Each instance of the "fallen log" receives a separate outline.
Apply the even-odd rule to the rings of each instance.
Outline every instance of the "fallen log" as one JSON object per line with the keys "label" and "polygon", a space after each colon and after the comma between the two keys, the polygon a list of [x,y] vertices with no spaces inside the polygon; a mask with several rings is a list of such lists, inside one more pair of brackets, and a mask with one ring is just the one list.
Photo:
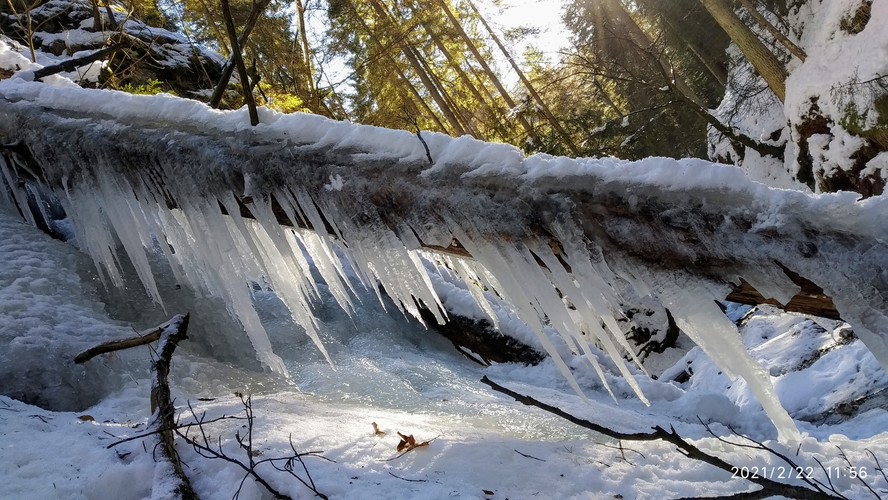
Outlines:
{"label": "fallen log", "polygon": [[69,72],[74,71],[78,68],[95,62],[107,57],[124,48],[130,45],[131,42],[126,38],[122,38],[121,41],[116,42],[106,47],[80,57],[66,60],[61,63],[41,68],[33,72],[33,80],[38,81],[46,77],[65,71]]}
{"label": "fallen log", "polygon": [[[784,437],[794,438],[796,428],[773,394],[773,389],[716,305],[741,277],[769,298],[788,303],[799,287],[786,277],[781,265],[816,284],[885,368],[888,362],[888,277],[872,270],[888,269],[888,227],[883,216],[888,198],[874,197],[859,202],[856,192],[816,196],[797,191],[771,189],[749,180],[739,168],[697,160],[653,158],[630,162],[610,158],[576,159],[524,155],[513,147],[429,134],[423,136],[434,164],[430,166],[424,146],[412,134],[331,121],[316,116],[265,114],[259,127],[246,127],[244,113],[222,114],[199,103],[159,96],[129,96],[78,89],[52,89],[11,79],[0,84],[0,143],[24,143],[39,166],[41,182],[68,200],[74,211],[98,223],[79,227],[84,241],[126,240],[128,257],[138,260],[145,291],[159,301],[144,249],[151,235],[164,234],[172,247],[161,248],[172,265],[192,267],[181,277],[197,289],[205,285],[194,277],[211,278],[214,290],[233,290],[233,280],[263,279],[254,269],[285,286],[293,281],[277,270],[293,255],[272,206],[277,202],[293,225],[307,225],[319,235],[312,258],[333,259],[328,233],[332,232],[367,288],[380,281],[406,312],[419,317],[415,302],[438,303],[415,249],[458,245],[478,263],[459,262],[457,273],[477,296],[480,285],[503,297],[537,333],[551,325],[568,343],[586,351],[593,342],[600,342],[636,393],[644,395],[621,356],[629,347],[613,315],[621,308],[613,283],[620,278],[670,311],[679,327],[724,370],[745,377]],[[246,330],[262,362],[274,371],[286,371],[257,320]],[[342,307],[348,310],[348,292],[333,270],[324,277]],[[114,277],[120,272],[105,243],[90,253]],[[240,217],[220,218],[219,203],[235,212],[244,204],[259,223],[247,226]],[[280,294],[293,310],[310,310],[305,293]],[[248,300],[228,299],[240,317],[254,317]],[[311,321],[302,322],[314,342],[324,350]],[[564,375],[575,384],[563,359],[553,357]],[[236,259],[236,265],[223,267],[225,259]],[[100,213],[113,220],[103,225]]]}

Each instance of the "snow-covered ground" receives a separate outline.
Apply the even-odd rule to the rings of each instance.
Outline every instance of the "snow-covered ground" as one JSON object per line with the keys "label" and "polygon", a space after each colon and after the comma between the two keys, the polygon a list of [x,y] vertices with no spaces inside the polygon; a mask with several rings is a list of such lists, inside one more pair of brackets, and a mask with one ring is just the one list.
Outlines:
{"label": "snow-covered ground", "polygon": [[[673,425],[696,445],[741,467],[785,466],[772,455],[725,444],[708,435],[699,418],[720,436],[730,437],[728,426],[783,451],[827,483],[817,459],[832,473],[833,486],[855,499],[867,493],[858,482],[836,477],[831,467],[847,467],[839,448],[855,467],[866,468],[868,483],[878,491],[888,491],[874,459],[888,460],[888,411],[874,408],[832,426],[801,421],[831,414],[833,406],[888,387],[888,378],[858,341],[843,341],[846,327],[767,309],[732,308],[728,314],[740,323],[746,346],[770,371],[779,395],[807,437],[795,446],[776,444],[773,427],[742,381],[725,378],[696,347],[658,380],[637,377],[653,406],[641,405],[612,364],[604,365],[618,402],[612,401],[588,363],[578,356],[570,368],[590,402],[577,398],[550,359],[537,366],[501,365],[481,369],[454,351],[446,341],[400,314],[384,312],[370,292],[364,292],[354,322],[340,310],[329,291],[321,290],[325,299],[316,312],[333,367],[297,328],[271,292],[258,293],[257,305],[276,350],[290,369],[291,381],[235,362],[224,324],[200,324],[222,305],[202,304],[207,310],[193,318],[190,336],[174,357],[172,383],[183,422],[191,418],[186,401],[207,418],[243,414],[237,391],[253,395],[255,449],[264,457],[288,456],[290,436],[298,451],[322,451],[325,458],[304,458],[318,490],[334,498],[655,498],[726,494],[755,488],[748,482],[686,458],[666,443],[618,443],[493,392],[479,382],[482,375],[586,419],[623,431],[646,431],[653,425]],[[4,391],[58,412],[0,396],[0,498],[142,498],[150,496],[156,473],[151,449],[137,440],[106,449],[109,444],[142,431],[148,423],[149,349],[104,356],[77,368],[69,361],[75,353],[104,339],[130,335],[126,322],[139,329],[161,312],[151,308],[133,275],[124,278],[136,286],[128,293],[103,291],[90,260],[72,245],[53,240],[9,213],[0,214],[0,274],[0,353]],[[201,458],[181,442],[180,451],[198,493],[204,498],[230,498],[237,489],[244,472],[229,463]],[[227,453],[245,459],[234,438],[243,421],[225,421],[206,425],[213,439],[220,438]],[[313,494],[289,475],[267,468],[260,471],[275,488],[299,499]],[[431,443],[396,459],[397,431]],[[240,498],[269,498],[260,486],[247,479]],[[196,307],[183,296],[181,302],[165,297],[168,310]],[[683,384],[666,381],[689,366],[693,375]],[[522,328],[502,317],[505,328]],[[373,421],[385,435],[374,435]]]}
{"label": "snow-covered ground", "polygon": [[[192,418],[187,403],[206,418],[242,414],[239,393],[252,395],[256,457],[283,457],[296,451],[318,451],[329,460],[309,456],[304,459],[318,490],[334,498],[658,498],[728,494],[755,488],[749,482],[687,458],[663,442],[616,442],[504,397],[479,382],[482,375],[589,420],[625,432],[647,432],[653,425],[670,426],[707,452],[773,479],[786,472],[776,455],[726,443],[713,435],[747,445],[734,431],[766,443],[800,465],[805,473],[852,499],[888,492],[888,481],[879,468],[888,458],[886,395],[888,377],[868,349],[843,325],[780,312],[729,305],[727,320],[707,298],[668,280],[662,294],[700,323],[683,322],[704,349],[682,335],[677,348],[646,359],[643,366],[660,377],[652,379],[627,362],[604,330],[599,342],[609,353],[588,346],[587,356],[576,355],[581,327],[593,330],[611,298],[597,267],[572,265],[576,278],[542,275],[529,252],[555,260],[544,248],[508,253],[479,240],[471,250],[491,268],[450,263],[465,276],[496,290],[519,307],[512,307],[410,252],[392,233],[387,241],[352,241],[364,254],[341,259],[322,235],[275,233],[271,216],[264,227],[232,217],[222,222],[216,203],[153,214],[111,177],[98,177],[98,186],[80,186],[65,195],[78,232],[79,242],[64,243],[50,239],[11,213],[0,212],[0,391],[0,475],[0,498],[144,498],[158,481],[151,446],[138,440],[107,448],[114,441],[141,433],[149,423],[148,405],[150,348],[117,353],[75,367],[70,358],[87,347],[158,324],[173,313],[191,312],[190,338],[175,355],[171,382],[183,423]],[[884,197],[857,203],[853,193],[814,197],[751,183],[745,174],[781,186],[796,186],[785,176],[770,177],[701,161],[526,158],[515,148],[427,134],[436,162],[422,176],[521,176],[530,181],[588,176],[666,191],[697,188],[750,197],[768,207],[755,230],[794,225],[789,215],[884,242]],[[14,78],[1,84],[2,96],[69,111],[101,111],[122,120],[166,121],[232,132],[247,128],[243,111],[223,113],[169,96],[148,97],[86,91],[57,74],[39,85]],[[492,317],[503,331],[550,354],[539,366],[498,365],[481,369],[454,351],[449,343],[408,318],[414,295],[429,304],[440,299],[448,309],[473,318]],[[286,117],[262,110],[264,132],[294,133],[306,143],[379,151],[378,158],[424,161],[425,152],[412,135],[330,122],[316,117]],[[237,491],[244,473],[232,464],[201,458],[180,441],[180,453],[200,497],[229,498]],[[232,455],[247,460],[234,439],[244,422],[230,420],[206,425],[206,431]],[[259,472],[279,490],[295,497],[312,497],[308,489],[290,476],[264,465]],[[20,78],[37,67],[0,40],[0,67],[21,69]],[[429,444],[397,458],[398,431]],[[305,193],[288,204],[317,223],[321,218]],[[248,478],[239,498],[269,498],[260,486]],[[379,279],[403,307],[362,287]],[[163,256],[151,251],[163,231],[177,254]],[[779,279],[760,276],[759,289],[782,294]],[[782,443],[773,422],[783,407],[794,420],[783,425]],[[332,196],[351,180],[331,175],[326,188]],[[134,221],[156,223],[165,217],[164,226],[137,233]],[[552,291],[584,298],[569,309]],[[263,277],[248,294],[243,277],[252,273]],[[0,183],[0,207],[14,205]],[[235,250],[229,258],[218,253],[220,241]],[[553,284],[524,294],[523,284]],[[378,249],[398,251],[396,259],[381,258]],[[247,271],[229,273],[223,261]],[[262,369],[255,352],[277,373]],[[243,328],[267,332],[247,338]],[[747,353],[764,367],[740,360]],[[126,247],[109,252],[118,237]],[[723,373],[728,366],[748,380]],[[867,483],[848,477],[850,468]],[[703,351],[720,355],[715,364]],[[765,126],[783,122],[758,118]]]}

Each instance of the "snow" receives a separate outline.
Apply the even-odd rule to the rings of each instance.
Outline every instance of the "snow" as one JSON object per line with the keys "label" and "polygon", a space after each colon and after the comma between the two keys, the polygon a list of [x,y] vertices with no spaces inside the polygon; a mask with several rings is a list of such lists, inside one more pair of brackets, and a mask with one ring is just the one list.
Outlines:
{"label": "snow", "polygon": [[[592,368],[579,356],[568,357],[569,367],[587,400],[575,396],[552,358],[534,367],[507,364],[480,369],[450,349],[447,341],[373,303],[374,292],[357,288],[356,322],[349,319],[327,287],[319,284],[320,300],[314,311],[335,369],[318,352],[296,341],[290,330],[295,326],[286,306],[270,291],[256,292],[254,299],[261,319],[290,372],[289,382],[262,372],[246,372],[202,355],[194,343],[209,335],[238,336],[231,328],[205,330],[192,316],[191,332],[175,354],[171,382],[182,420],[189,420],[186,400],[209,418],[242,412],[233,391],[252,392],[255,417],[254,440],[263,457],[286,456],[291,438],[298,451],[318,450],[336,463],[305,457],[317,489],[333,498],[487,498],[483,489],[508,498],[536,497],[583,498],[621,495],[627,498],[655,498],[734,493],[752,487],[726,473],[689,461],[665,443],[616,443],[491,392],[477,381],[483,375],[580,416],[626,432],[644,431],[653,425],[673,425],[698,446],[740,466],[777,466],[774,456],[728,446],[707,435],[697,419],[710,423],[717,435],[729,435],[725,424],[776,447],[776,434],[745,383],[726,379],[697,348],[689,353],[695,373],[684,386],[642,378],[638,382],[656,407],[645,408],[610,361],[601,367],[620,403],[616,406]],[[150,422],[148,407],[148,349],[90,361],[86,378],[66,374],[73,366],[55,362],[38,372],[22,370],[37,363],[17,342],[4,341],[5,370],[77,382],[65,388],[43,387],[41,405],[64,410],[64,400],[44,397],[55,393],[80,402],[64,411],[50,411],[0,395],[0,426],[3,430],[0,493],[1,497],[128,498],[163,497],[166,476],[138,440],[106,450],[108,443],[142,432]],[[46,345],[48,360],[58,360],[105,339],[131,335],[131,331],[107,317],[98,301],[102,288],[94,279],[91,262],[71,245],[49,239],[8,212],[0,215],[0,254],[11,266],[0,267],[0,300],[4,332]],[[860,341],[834,349],[804,369],[777,374],[777,394],[794,415],[818,415],[831,404],[888,387],[888,378]],[[845,465],[835,449],[838,444],[857,467],[867,467],[873,487],[886,489],[866,448],[884,458],[888,443],[881,431],[888,422],[888,411],[876,409],[836,425],[817,426],[796,420],[805,433],[799,457],[786,451],[804,466],[818,467],[815,458],[832,467]],[[804,318],[766,309],[745,316],[740,328],[746,347],[772,371],[829,342],[833,336]],[[226,499],[238,488],[243,472],[228,464],[202,459],[181,442],[178,448],[199,496]],[[276,488],[295,497],[307,497],[310,493],[295,481],[265,468],[264,475]],[[233,436],[241,422],[208,425],[231,455],[240,456]],[[396,430],[432,443],[395,460]],[[446,301],[461,313],[471,306],[461,281],[453,281]],[[862,485],[833,478],[840,491],[853,498],[865,494]],[[240,498],[265,498],[260,486],[248,479]],[[504,304],[485,292],[490,307],[503,318]],[[124,268],[123,282],[138,283],[136,268]],[[108,386],[99,397],[89,397],[99,379]],[[178,301],[164,295],[166,307],[181,310]],[[443,286],[443,274],[432,273],[436,289]],[[370,422],[376,422],[386,435],[374,436]],[[160,276],[157,286],[166,291],[169,276]],[[560,343],[560,337],[547,327],[545,337]],[[3,392],[9,394],[10,377],[2,376]],[[342,273],[353,281],[358,275],[346,266]],[[823,400],[827,387],[843,387]]]}
{"label": "snow", "polygon": [[[882,28],[888,20],[888,0],[849,0],[800,2],[791,8],[785,20],[786,32],[807,54],[805,60],[787,57],[788,76],[785,82],[785,102],[781,103],[771,92],[754,90],[767,88],[764,82],[733,46],[727,50],[732,62],[724,99],[713,113],[724,123],[765,144],[787,146],[782,159],[763,156],[749,148],[739,152],[716,131],[710,130],[710,157],[734,162],[743,167],[751,179],[765,182],[772,186],[806,191],[812,189],[797,179],[805,158],[799,158],[800,127],[810,118],[822,115],[830,122],[829,133],[809,138],[813,173],[828,176],[842,170],[857,178],[859,167],[854,163],[866,141],[856,134],[861,130],[877,130],[876,124],[881,119],[875,101],[885,93],[884,76],[888,72],[886,34]],[[871,18],[860,33],[850,33],[841,27],[866,3],[870,3]],[[819,182],[813,182],[813,189],[819,193],[823,188]],[[763,39],[771,39],[770,35],[760,33]],[[761,13],[771,16],[765,8]]]}
{"label": "snow", "polygon": [[[601,364],[600,347],[640,400],[649,401],[638,380],[646,376],[614,317],[621,317],[619,294],[611,285],[617,276],[644,290],[657,282],[632,276],[637,263],[630,265],[610,248],[595,262],[585,260],[589,251],[596,252],[570,215],[548,223],[557,244],[568,252],[556,257],[549,241],[526,235],[507,245],[489,235],[527,231],[521,217],[479,221],[473,214],[484,201],[465,191],[453,193],[448,199],[424,203],[434,211],[431,219],[412,218],[394,223],[367,201],[364,189],[376,190],[374,202],[382,197],[417,199],[416,186],[394,184],[386,194],[387,174],[413,175],[426,186],[487,184],[512,185],[548,192],[628,193],[633,209],[641,212],[650,200],[667,199],[678,207],[691,195],[695,213],[712,205],[723,214],[725,228],[754,214],[749,235],[710,243],[741,252],[751,263],[773,258],[818,281],[884,366],[888,361],[882,296],[858,290],[872,275],[864,269],[886,260],[878,250],[861,248],[861,258],[835,268],[836,263],[850,260],[842,236],[849,233],[881,243],[888,241],[888,231],[879,214],[888,201],[882,196],[859,202],[853,192],[813,196],[798,191],[774,189],[750,180],[740,168],[691,159],[648,158],[633,162],[609,158],[572,159],[538,155],[526,158],[512,146],[427,133],[426,141],[435,163],[428,168],[423,145],[408,133],[332,121],[309,115],[284,115],[262,109],[262,125],[250,128],[242,111],[224,112],[168,95],[146,96],[41,85],[14,77],[0,83],[10,117],[33,105],[82,114],[85,110],[115,121],[98,123],[94,140],[128,132],[123,122],[145,124],[147,136],[169,148],[162,156],[147,148],[157,179],[125,171],[128,161],[102,150],[86,164],[75,152],[69,161],[41,161],[49,176],[67,187],[64,198],[77,239],[112,285],[120,287],[122,261],[131,261],[148,296],[163,306],[149,258],[159,250],[182,284],[202,295],[221,298],[247,334],[258,358],[268,369],[286,376],[287,371],[254,307],[254,284],[271,287],[320,352],[330,360],[311,308],[319,287],[307,263],[311,261],[343,310],[353,311],[355,287],[349,285],[332,243],[333,236],[345,243],[338,250],[359,276],[359,287],[373,289],[381,302],[378,282],[394,300],[394,308],[421,321],[419,303],[429,308],[438,323],[447,321],[442,302],[418,253],[429,227],[437,227],[431,236],[445,245],[455,236],[473,256],[479,267],[462,276],[458,265],[451,269],[471,287],[483,276],[485,286],[504,300],[535,336],[579,395],[583,393],[562,356],[582,352],[606,389],[613,391]],[[744,377],[775,422],[782,437],[796,439],[796,431],[776,399],[770,383],[743,350],[726,321],[718,321],[715,306],[703,312],[695,302],[710,300],[688,290],[653,293],[654,298],[687,306],[682,325],[723,370]],[[784,232],[794,235],[804,226],[839,234],[836,244],[824,243],[817,258],[803,261],[767,235]],[[220,150],[214,139],[198,148],[186,133],[170,131],[171,122],[182,130],[201,130],[205,134],[237,134],[257,140],[247,155],[281,155],[280,160],[242,160],[239,150]],[[794,291],[777,269],[740,269],[727,278],[746,275],[767,294],[786,301]],[[315,237],[280,228],[270,204],[273,198],[294,224],[318,229]],[[236,196],[247,191],[251,199],[245,205],[257,222],[240,218]],[[549,341],[549,328],[558,333],[568,350]],[[487,301],[477,290],[470,294],[483,310]],[[223,218],[217,207],[220,201],[233,216]],[[174,160],[191,150],[198,160]],[[159,200],[173,199],[179,208],[171,210]],[[631,234],[631,226],[613,226],[614,231]],[[318,162],[327,166],[315,174],[309,166]],[[53,158],[51,151],[34,151],[38,157]],[[559,259],[564,259],[574,273],[567,275]],[[623,360],[624,353],[636,365],[633,369]],[[772,254],[761,258],[762,247]]]}
{"label": "snow", "polygon": [[[687,467],[662,444],[644,444],[644,466],[637,467],[594,444],[601,438],[529,412],[479,386],[480,370],[441,348],[421,327],[420,303],[442,324],[449,314],[491,319],[502,331],[550,353],[539,367],[491,367],[482,372],[591,419],[628,432],[679,422],[679,430],[738,461],[749,458],[706,435],[699,421],[726,435],[726,425],[777,446],[800,447],[830,464],[842,464],[828,441],[841,442],[857,462],[870,464],[863,448],[888,449],[878,433],[888,418],[883,410],[872,410],[832,428],[813,421],[888,387],[885,302],[876,269],[883,268],[888,229],[884,222],[885,196],[860,201],[854,193],[815,195],[764,186],[740,168],[700,160],[526,157],[517,148],[434,134],[424,136],[435,163],[428,167],[425,148],[409,133],[261,110],[261,126],[249,128],[245,110],[222,112],[167,95],[143,96],[80,89],[61,76],[38,85],[23,78],[35,68],[0,40],[0,64],[22,71],[0,85],[0,116],[20,125],[19,134],[35,134],[27,122],[38,107],[54,110],[43,149],[34,150],[65,208],[77,245],[93,260],[94,272],[69,245],[46,241],[7,215],[0,216],[1,252],[17,265],[0,274],[5,330],[3,393],[57,410],[86,410],[113,422],[78,421],[75,414],[41,410],[4,397],[0,401],[0,423],[18,437],[10,442],[16,453],[30,434],[66,435],[58,441],[105,465],[72,473],[64,459],[39,450],[5,465],[10,497],[34,490],[36,464],[55,464],[59,482],[78,484],[66,496],[96,497],[93,480],[126,497],[164,496],[153,463],[136,442],[123,448],[126,458],[101,449],[109,433],[123,434],[149,417],[133,402],[146,373],[131,354],[101,365],[74,367],[68,362],[31,376],[42,353],[57,361],[102,339],[127,335],[127,328],[104,316],[98,296],[108,297],[107,309],[122,311],[116,292],[144,299],[145,316],[175,313],[196,302],[228,311],[233,322],[184,352],[176,375],[180,401],[213,395],[196,408],[216,414],[239,411],[230,389],[252,378],[267,435],[262,453],[286,453],[288,432],[304,450],[323,446],[338,463],[317,462],[319,489],[340,496],[375,498],[464,495],[482,498],[484,488],[514,498],[538,491],[557,498],[599,494],[652,497],[735,492],[737,484],[702,466]],[[862,341],[839,345],[840,328],[801,327],[795,316],[771,314],[765,327],[735,326],[714,303],[726,290],[683,273],[658,274],[630,257],[587,240],[581,222],[558,197],[575,191],[603,197],[625,192],[628,208],[642,211],[651,200],[686,200],[696,213],[723,209],[725,227],[752,220],[742,243],[717,233],[710,243],[716,253],[735,246],[745,259],[724,278],[743,277],[784,304],[797,290],[775,265],[754,269],[761,247],[793,269],[818,280]],[[618,282],[670,309],[682,330],[698,345],[654,381],[625,338],[621,324],[624,294]],[[466,192],[473,185],[501,186],[552,198],[551,215],[541,215],[551,239],[520,233],[527,219],[519,207],[488,221],[474,216],[493,205]],[[428,185],[455,189],[446,199],[422,200],[423,207],[442,205],[430,220],[410,212],[394,222],[365,198],[384,196],[396,213],[401,198],[412,201]],[[392,447],[369,432],[369,413],[390,433],[404,428],[433,444],[389,464]],[[828,234],[816,257],[803,262],[775,236],[809,228]],[[206,497],[230,495],[239,479],[235,469],[211,465],[195,484]],[[132,143],[148,173],[125,172],[131,156],[88,146],[113,136],[123,140],[139,129],[149,139]],[[856,141],[835,129],[831,137],[812,138],[812,149],[839,166]],[[82,119],[89,134],[66,154],[52,151],[54,127]],[[456,237],[475,260],[430,256],[420,243],[444,245]],[[234,347],[245,338],[266,371],[244,377],[244,350]],[[2,189],[0,201],[8,210],[27,205],[28,189]],[[282,228],[271,202],[275,201],[292,224],[317,230]],[[414,175],[417,187],[386,183],[399,177],[391,172]],[[81,291],[81,276],[104,282],[105,289]],[[692,365],[694,372],[684,387],[668,380]],[[1,161],[7,186],[20,166]],[[236,367],[214,366],[206,355],[235,361]],[[221,148],[247,137],[248,151]],[[260,497],[258,486],[249,482],[244,497]],[[67,336],[55,331],[64,322],[75,323]],[[804,351],[811,361],[788,367]],[[774,457],[762,455],[757,465],[773,464]],[[545,458],[545,466],[515,450]],[[186,462],[201,460],[185,449]],[[843,491],[862,487],[841,482]],[[254,219],[240,216],[242,204]]]}

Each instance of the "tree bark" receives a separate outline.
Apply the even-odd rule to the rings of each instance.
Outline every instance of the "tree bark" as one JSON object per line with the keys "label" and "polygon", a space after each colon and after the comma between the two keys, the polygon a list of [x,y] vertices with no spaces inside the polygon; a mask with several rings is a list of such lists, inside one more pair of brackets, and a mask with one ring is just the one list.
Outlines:
{"label": "tree bark", "polygon": [[774,94],[783,102],[785,98],[785,81],[787,77],[787,72],[785,67],[767,48],[758,38],[739,18],[725,0],[698,0],[702,4],[724,30],[766,82]]}
{"label": "tree bark", "polygon": [[242,57],[241,48],[231,14],[228,0],[221,0],[221,5],[228,35],[232,50],[232,56],[238,71],[244,100],[247,105],[250,118],[251,125],[255,126],[259,123],[257,110],[250,83],[249,76]]}
{"label": "tree bark", "polygon": [[753,3],[749,0],[739,0],[744,9],[749,13],[760,27],[764,29],[776,39],[780,43],[793,55],[803,62],[804,62],[807,56],[805,51],[783,34],[758,11]]}

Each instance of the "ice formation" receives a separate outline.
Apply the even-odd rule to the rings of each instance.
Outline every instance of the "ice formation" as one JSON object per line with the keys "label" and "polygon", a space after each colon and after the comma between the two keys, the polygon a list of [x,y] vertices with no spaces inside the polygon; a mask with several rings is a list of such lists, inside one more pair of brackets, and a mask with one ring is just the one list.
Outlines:
{"label": "ice formation", "polygon": [[[448,320],[419,254],[461,244],[440,260],[462,279],[482,310],[494,318],[484,290],[498,294],[534,331],[568,381],[581,393],[558,349],[543,329],[555,329],[570,350],[585,357],[608,387],[598,356],[606,353],[640,399],[647,400],[636,378],[645,376],[618,322],[622,297],[613,285],[616,279],[630,283],[639,295],[652,295],[673,311],[678,323],[724,371],[746,380],[785,440],[797,437],[797,430],[776,397],[768,376],[747,354],[733,326],[716,308],[710,288],[742,276],[781,302],[793,296],[793,286],[771,262],[776,261],[822,286],[884,366],[888,363],[886,303],[888,225],[882,220],[888,201],[883,196],[861,202],[847,194],[816,196],[772,189],[748,180],[738,168],[695,160],[647,159],[631,163],[610,158],[573,160],[542,155],[526,158],[515,148],[427,133],[425,138],[436,164],[428,167],[423,145],[408,133],[328,121],[315,116],[262,113],[263,124],[251,130],[242,111],[224,113],[168,96],[140,96],[47,86],[13,79],[0,83],[0,144],[24,143],[40,171],[33,180],[56,192],[73,222],[78,241],[111,285],[120,285],[120,260],[125,257],[133,264],[149,298],[161,302],[147,253],[163,254],[179,280],[201,294],[222,298],[246,331],[260,360],[271,370],[286,373],[253,307],[253,286],[272,289],[326,357],[311,307],[319,292],[308,258],[343,310],[352,315],[356,296],[340,259],[347,261],[363,285],[382,299],[379,284],[402,312],[420,319],[420,304],[430,309],[439,323]],[[5,160],[0,165],[11,195],[0,189],[5,204],[26,205],[28,195],[14,178],[29,178],[28,171]]]}

